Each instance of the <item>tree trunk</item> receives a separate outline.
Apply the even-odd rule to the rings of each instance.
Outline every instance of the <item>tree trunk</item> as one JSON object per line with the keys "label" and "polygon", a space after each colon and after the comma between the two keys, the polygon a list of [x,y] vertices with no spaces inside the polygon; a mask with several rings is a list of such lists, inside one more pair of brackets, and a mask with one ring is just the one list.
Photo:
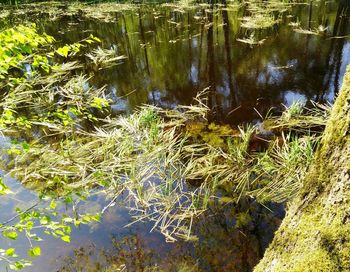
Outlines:
{"label": "tree trunk", "polygon": [[305,179],[303,188],[299,195],[288,205],[287,214],[262,260],[255,268],[254,272],[308,271],[323,272],[350,271],[350,138],[350,65],[345,75],[342,87],[334,105],[314,161],[310,168],[308,175]]}

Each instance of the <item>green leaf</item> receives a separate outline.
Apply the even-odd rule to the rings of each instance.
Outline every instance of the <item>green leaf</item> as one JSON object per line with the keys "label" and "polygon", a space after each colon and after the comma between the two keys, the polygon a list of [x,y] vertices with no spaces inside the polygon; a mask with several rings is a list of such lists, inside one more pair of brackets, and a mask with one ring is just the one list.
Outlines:
{"label": "green leaf", "polygon": [[93,216],[92,217],[93,220],[99,222],[100,222],[102,217],[100,213],[97,214]]}
{"label": "green leaf", "polygon": [[57,202],[56,204],[55,200],[52,200],[50,204],[50,208],[53,209],[55,209],[57,206]]}
{"label": "green leaf", "polygon": [[3,195],[11,193],[11,191],[4,183],[1,177],[0,179],[0,195]]}
{"label": "green leaf", "polygon": [[96,41],[97,42],[101,42],[101,40],[97,37],[96,37],[91,34],[89,37],[90,38]]}
{"label": "green leaf", "polygon": [[61,239],[65,242],[70,243],[70,236],[65,235],[67,236],[62,236]]}
{"label": "green leaf", "polygon": [[16,240],[18,236],[17,232],[11,231],[4,231],[3,234],[4,237],[14,240]]}
{"label": "green leaf", "polygon": [[66,223],[70,223],[74,222],[74,219],[69,217],[66,217],[61,220]]}
{"label": "green leaf", "polygon": [[39,247],[35,247],[31,248],[28,252],[28,255],[32,257],[36,257],[41,255],[41,248]]}
{"label": "green leaf", "polygon": [[45,225],[46,225],[51,222],[51,220],[50,216],[43,216],[40,220],[40,224]]}
{"label": "green leaf", "polygon": [[61,230],[56,230],[56,233],[59,235],[63,236],[66,234]]}
{"label": "green leaf", "polygon": [[15,249],[13,248],[8,248],[6,251],[6,255],[10,257],[14,257],[15,255]]}
{"label": "green leaf", "polygon": [[83,215],[83,220],[87,222],[91,222],[91,220],[90,216],[86,215],[84,217]]}
{"label": "green leaf", "polygon": [[89,44],[94,43],[94,41],[90,39],[88,39],[84,41],[87,42]]}
{"label": "green leaf", "polygon": [[11,264],[9,265],[10,269],[15,270],[19,270],[24,268],[25,266],[21,261],[17,261],[17,262],[14,263],[16,264]]}
{"label": "green leaf", "polygon": [[62,47],[57,49],[56,51],[57,53],[58,54],[62,56],[67,57],[70,51],[70,47],[67,45],[66,45]]}

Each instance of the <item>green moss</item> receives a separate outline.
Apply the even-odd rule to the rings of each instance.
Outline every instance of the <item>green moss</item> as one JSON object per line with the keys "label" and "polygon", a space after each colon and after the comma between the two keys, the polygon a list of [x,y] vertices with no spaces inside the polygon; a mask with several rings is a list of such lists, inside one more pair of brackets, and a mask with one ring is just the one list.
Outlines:
{"label": "green moss", "polygon": [[334,267],[332,260],[328,257],[327,253],[322,250],[317,250],[315,251],[309,252],[304,255],[302,259],[296,259],[295,262],[294,271],[297,272],[322,272],[337,271],[337,269],[335,265]]}
{"label": "green moss", "polygon": [[[324,271],[350,271],[350,230],[348,226],[342,222],[346,213],[341,207],[333,210],[330,206],[327,213],[320,202],[318,205],[312,205],[300,215],[295,215],[293,218],[288,216],[288,225],[283,225],[279,231],[276,238],[270,248],[271,253],[268,252],[269,259],[257,266],[255,271],[271,271],[277,272],[288,271],[313,271],[317,272]],[[269,270],[266,267],[274,268]]]}
{"label": "green moss", "polygon": [[350,194],[349,163],[350,145],[349,136],[350,114],[349,109],[350,99],[350,67],[348,67],[342,88],[333,108],[314,162],[306,179],[300,196],[291,203],[288,209],[288,213],[263,259],[255,269],[256,272],[262,271],[281,272],[316,271],[350,271]]}
{"label": "green moss", "polygon": [[229,125],[223,125],[211,123],[209,124],[206,122],[191,122],[186,125],[185,130],[188,136],[192,138],[196,142],[204,142],[214,147],[227,148],[227,140],[237,140],[241,138],[240,131],[232,129]]}

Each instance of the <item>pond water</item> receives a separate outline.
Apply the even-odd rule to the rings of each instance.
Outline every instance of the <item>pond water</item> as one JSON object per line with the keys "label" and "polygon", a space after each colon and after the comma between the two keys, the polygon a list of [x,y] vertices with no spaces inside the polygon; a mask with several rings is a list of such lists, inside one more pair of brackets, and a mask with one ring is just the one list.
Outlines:
{"label": "pond water", "polygon": [[[193,232],[198,238],[198,242],[191,242],[179,241],[175,243],[167,243],[162,235],[155,232],[150,232],[153,224],[145,223],[138,223],[125,227],[132,219],[127,209],[122,206],[121,202],[107,209],[103,215],[101,223],[96,223],[72,229],[71,242],[67,244],[59,239],[44,235],[42,236],[44,240],[34,244],[41,246],[42,255],[33,259],[33,266],[23,269],[22,271],[44,272],[51,271],[101,271],[105,267],[113,267],[115,271],[149,271],[146,267],[152,267],[156,271],[178,271],[183,266],[195,267],[197,269],[183,271],[252,271],[254,266],[262,256],[265,249],[272,238],[284,215],[284,211],[281,205],[270,205],[263,207],[255,203],[249,202],[237,205],[228,205],[224,208],[210,211],[207,216],[200,218],[194,227]],[[15,194],[1,197],[1,208],[0,221],[4,222],[15,215],[14,207],[18,207],[24,210],[36,204],[38,200],[36,193],[24,188],[14,179],[7,177],[5,182]],[[104,194],[98,194],[77,205],[80,212],[100,212],[107,204]],[[18,239],[10,242],[4,238],[0,237],[0,244],[6,247],[14,247],[18,255],[25,256],[30,244],[24,236],[20,235]],[[249,214],[249,223],[237,229],[234,217],[240,214]],[[62,203],[58,211],[62,213],[68,212]],[[0,262],[0,271],[6,271],[6,265]],[[38,231],[39,236],[42,231]]]}
{"label": "pond water", "polygon": [[[90,83],[96,87],[107,86],[107,95],[114,101],[113,108],[114,113],[129,113],[139,106],[145,104],[152,104],[171,109],[179,104],[188,105],[199,91],[207,88],[209,106],[212,110],[212,118],[216,121],[233,125],[258,122],[272,108],[279,110],[297,100],[305,102],[312,100],[332,103],[339,90],[346,67],[350,62],[350,46],[349,9],[345,9],[345,1],[320,1],[309,5],[296,5],[280,17],[281,22],[267,29],[248,29],[241,26],[241,19],[247,12],[244,8],[200,6],[188,9],[165,6],[138,6],[122,12],[114,12],[105,18],[94,18],[81,12],[52,19],[52,15],[43,10],[8,17],[6,23],[10,25],[25,19],[34,20],[42,30],[55,37],[58,42],[63,44],[76,42],[91,34],[101,38],[103,48],[113,48],[126,57],[120,64],[107,69],[92,69],[88,59],[84,59],[84,72],[91,76]],[[119,271],[145,271],[147,266],[159,267],[165,271],[175,271],[180,263],[196,265],[199,271],[251,271],[260,259],[285,213],[280,205],[268,205],[269,210],[250,201],[243,201],[236,207],[229,205],[219,211],[214,209],[196,223],[194,230],[199,239],[196,243],[182,242],[166,243],[164,237],[157,233],[150,233],[151,225],[147,223],[138,223],[124,228],[132,220],[126,208],[117,204],[107,210],[100,223],[73,230],[71,243],[67,244],[57,239],[48,237],[41,243],[42,255],[34,260],[33,265],[23,271],[102,271],[102,267],[115,265],[115,271],[126,263],[129,270]],[[5,183],[16,193],[15,197],[1,195],[0,222],[5,221],[13,215],[9,212],[17,206],[28,207],[37,200],[36,194],[6,175]],[[94,195],[80,205],[83,211],[99,211],[108,204],[102,195]],[[237,229],[232,215],[240,212],[248,215],[251,219],[249,223]],[[9,246],[23,244],[23,253],[28,244],[24,237]],[[257,46],[241,41],[250,37],[260,42]],[[312,30],[316,35],[293,31],[297,28]],[[8,139],[2,138],[1,145],[6,145]],[[6,270],[0,261],[0,271]]]}
{"label": "pond water", "polygon": [[[209,87],[209,104],[215,115],[215,119],[233,124],[256,121],[259,117],[255,109],[264,116],[273,107],[281,108],[281,104],[289,105],[295,100],[332,101],[339,89],[345,69],[350,60],[348,18],[343,13],[341,4],[336,1],[321,2],[312,6],[298,5],[284,15],[281,23],[265,30],[240,28],[240,19],[245,13],[244,9],[227,9],[211,10],[207,7],[185,10],[170,8],[143,7],[135,10],[116,13],[113,22],[106,22],[96,19],[85,19],[79,16],[66,16],[58,22],[51,23],[46,20],[41,24],[42,29],[64,43],[70,43],[80,40],[90,33],[102,38],[104,48],[116,48],[119,54],[128,57],[121,64],[112,68],[93,72],[87,65],[88,73],[93,76],[92,82],[97,86],[107,85],[112,97],[116,100],[115,111],[130,111],[141,104],[152,104],[171,108],[178,104],[190,104],[197,92]],[[326,31],[317,35],[308,35],[293,31],[292,22],[299,22],[301,28],[316,30],[322,25]],[[263,44],[254,46],[237,41],[252,36],[257,40],[264,40]]]}

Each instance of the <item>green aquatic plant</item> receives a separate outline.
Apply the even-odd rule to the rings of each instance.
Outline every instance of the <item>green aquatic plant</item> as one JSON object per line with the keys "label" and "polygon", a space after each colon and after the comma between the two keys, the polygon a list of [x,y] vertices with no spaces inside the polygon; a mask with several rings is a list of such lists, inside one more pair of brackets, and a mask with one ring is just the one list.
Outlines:
{"label": "green aquatic plant", "polygon": [[267,39],[263,39],[259,40],[254,37],[254,34],[251,34],[249,37],[245,38],[238,38],[237,41],[251,45],[262,45],[265,41]]}
{"label": "green aquatic plant", "polygon": [[[195,106],[169,111],[149,106],[127,117],[111,118],[94,131],[89,132],[81,130],[65,129],[66,138],[50,146],[37,140],[28,151],[14,154],[8,170],[26,185],[53,191],[59,195],[72,190],[101,187],[111,194],[128,193],[127,202],[136,222],[142,220],[154,221],[154,228],[160,230],[170,242],[176,238],[195,239],[191,235],[191,226],[194,220],[207,209],[210,202],[215,200],[217,192],[221,190],[234,202],[243,197],[252,197],[262,201],[270,200],[281,202],[292,197],[301,186],[300,181],[305,174],[309,163],[313,159],[313,150],[318,139],[310,136],[309,140],[305,137],[295,139],[291,136],[284,137],[282,147],[278,141],[272,141],[269,148],[263,152],[251,152],[249,148],[254,135],[259,131],[253,126],[235,131],[231,128],[210,123],[206,126],[199,126],[194,130],[192,124],[190,133],[186,126],[195,122],[209,110],[202,105]],[[222,141],[208,141],[205,135],[215,133]],[[193,131],[200,132],[197,136],[193,136]],[[203,130],[209,130],[202,138]],[[61,126],[57,125],[54,130],[60,130]]]}
{"label": "green aquatic plant", "polygon": [[265,129],[270,130],[282,130],[290,128],[294,130],[303,131],[309,131],[310,129],[314,132],[322,132],[330,113],[331,108],[330,105],[324,104],[312,103],[311,107],[306,107],[302,102],[296,101],[289,106],[285,108],[281,115],[275,116],[269,115],[264,122]]}
{"label": "green aquatic plant", "polygon": [[246,0],[242,0],[240,3],[243,10],[245,11],[240,19],[241,24],[240,25],[244,30],[244,36],[235,39],[239,42],[249,44],[250,46],[263,45],[266,40],[265,36],[261,37],[257,34],[262,30],[271,28],[279,24],[282,20],[289,12],[295,3],[292,1],[288,1],[270,0],[266,1]]}
{"label": "green aquatic plant", "polygon": [[242,17],[241,22],[242,20],[241,27],[249,29],[262,29],[271,27],[279,23],[282,14],[288,11],[292,4],[288,1],[276,1],[272,0],[266,1],[246,0],[242,4],[246,6],[246,10],[250,13],[246,16]]}
{"label": "green aquatic plant", "polygon": [[97,66],[101,66],[104,68],[111,67],[122,63],[121,61],[127,58],[123,55],[117,55],[116,50],[114,49],[102,49],[101,47],[97,47],[99,48],[95,49],[90,53],[86,54],[87,57],[92,60],[95,65]]}
{"label": "green aquatic plant", "polygon": [[320,140],[320,137],[306,135],[301,137],[297,137],[290,133],[286,135],[283,132],[282,137],[282,144],[281,139],[277,139],[271,146],[271,151],[257,157],[256,174],[261,177],[256,181],[259,182],[261,187],[258,191],[255,197],[262,202],[282,202],[293,197],[303,187],[303,179],[306,175],[309,169],[309,167],[314,157],[314,152]]}
{"label": "green aquatic plant", "polygon": [[106,22],[112,22],[117,20],[115,14],[121,12],[125,12],[137,9],[138,5],[127,3],[120,3],[104,1],[99,3],[93,3],[87,4],[79,2],[68,4],[68,13],[74,14],[81,13],[84,17],[95,19]]}
{"label": "green aquatic plant", "polygon": [[[66,78],[68,73],[79,67],[75,62],[61,64],[54,62],[55,54],[60,55],[65,58],[71,57],[80,52],[81,48],[98,41],[96,37],[91,36],[77,43],[52,50],[52,44],[56,41],[51,37],[45,34],[39,34],[34,24],[29,24],[7,29],[0,32],[1,40],[1,47],[0,52],[1,64],[0,75],[3,98],[1,102],[0,135],[9,134],[9,133],[30,130],[36,126],[53,128],[57,122],[64,127],[74,125],[77,118],[95,120],[90,111],[94,109],[102,112],[108,104],[107,100],[100,94],[101,90],[92,90],[88,96],[84,94],[84,85],[88,79],[82,76]],[[0,261],[6,262],[11,270],[21,269],[32,264],[29,258],[41,255],[40,245],[35,245],[43,239],[36,233],[40,228],[45,234],[53,236],[66,242],[70,241],[71,225],[86,224],[94,220],[99,220],[99,214],[87,214],[75,213],[74,216],[55,210],[60,198],[55,195],[56,201],[52,199],[48,201],[46,197],[42,198],[34,205],[25,210],[16,209],[16,214],[4,222],[0,222],[0,231],[5,239],[15,240],[24,235],[28,241],[28,253],[27,259],[17,255],[15,248],[0,248]],[[32,143],[12,141],[12,146],[5,151],[9,159],[22,155],[31,151]],[[5,197],[12,193],[0,177],[0,194]],[[71,192],[66,192],[61,200],[67,204],[71,203]],[[54,98],[58,94],[61,99],[68,100],[68,103],[61,103]],[[24,68],[31,66],[30,73]],[[53,178],[56,182],[60,179]],[[58,89],[58,81],[61,85]],[[6,160],[1,164],[7,164]],[[41,192],[45,195],[45,190]]]}
{"label": "green aquatic plant", "polygon": [[[55,127],[57,122],[66,126],[72,126],[84,120],[95,121],[96,119],[92,114],[93,109],[103,111],[108,105],[106,98],[102,95],[103,89],[94,89],[88,86],[88,78],[82,75],[72,76],[71,72],[81,67],[76,61],[65,62],[61,63],[55,60],[61,56],[64,60],[73,58],[78,54],[83,54],[83,49],[92,44],[100,42],[100,40],[92,35],[80,41],[70,45],[65,45],[56,49],[46,48],[47,43],[52,43],[55,39],[45,34],[41,35],[46,38],[40,39],[35,36],[42,37],[37,31],[34,25],[26,27],[22,26],[1,32],[1,36],[7,33],[13,33],[5,41],[12,46],[11,53],[6,52],[3,54],[11,56],[11,65],[5,67],[6,73],[9,73],[8,77],[1,82],[1,86],[4,91],[5,95],[0,104],[2,111],[0,121],[0,126],[4,129],[9,126],[21,128],[31,128],[34,126],[46,126]],[[18,42],[18,36],[27,36],[38,41],[34,44],[30,44],[24,37],[22,44],[14,46]],[[23,72],[18,74],[11,73],[10,66]],[[27,73],[25,67],[31,66],[30,74]],[[18,51],[25,47],[27,51]],[[11,39],[15,39],[14,44]]]}

